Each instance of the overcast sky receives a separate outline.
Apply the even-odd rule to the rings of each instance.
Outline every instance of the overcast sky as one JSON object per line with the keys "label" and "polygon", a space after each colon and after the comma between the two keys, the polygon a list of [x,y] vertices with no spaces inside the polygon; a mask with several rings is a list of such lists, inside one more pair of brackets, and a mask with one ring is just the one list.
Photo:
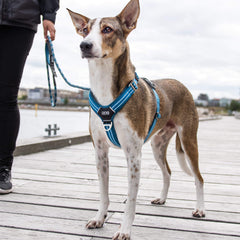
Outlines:
{"label": "overcast sky", "polygon": [[[232,98],[240,98],[240,0],[140,0],[141,11],[137,27],[128,37],[131,53],[131,58],[139,76],[146,77],[150,79],[167,78],[175,78],[185,84],[190,90],[195,98],[201,93],[206,93],[211,98],[227,97]],[[129,0],[60,0],[61,7],[58,12],[56,24],[57,34],[54,43],[55,52],[58,62],[67,78],[75,84],[89,86],[87,61],[81,58],[79,46],[81,39],[76,33],[66,8],[85,15],[90,18],[116,16],[127,4]],[[35,37],[34,44],[26,64],[21,86],[30,88],[35,87],[47,87],[47,82],[45,66],[44,45],[42,26],[39,26],[38,32]],[[59,89],[72,89],[65,84],[60,76],[57,79],[57,85]]]}

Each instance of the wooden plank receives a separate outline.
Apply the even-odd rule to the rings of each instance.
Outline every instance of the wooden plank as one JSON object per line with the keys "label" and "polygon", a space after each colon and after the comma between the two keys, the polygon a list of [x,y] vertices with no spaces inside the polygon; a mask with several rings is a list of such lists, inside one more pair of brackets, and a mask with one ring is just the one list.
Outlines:
{"label": "wooden plank", "polygon": [[[0,209],[5,209],[4,205],[9,203],[16,204],[21,204],[38,206],[55,207],[71,209],[84,210],[82,209],[96,211],[98,208],[99,202],[97,199],[93,200],[86,199],[53,197],[49,196],[28,195],[26,196],[22,194],[14,194],[10,195],[5,195],[4,198],[0,199]],[[149,215],[159,216],[174,217],[186,219],[192,219],[191,212],[190,208],[164,206],[159,206],[147,204],[143,204],[138,202],[136,208],[136,212],[139,214],[146,215],[151,214]],[[223,211],[219,212],[213,211],[207,211],[207,214],[203,221],[208,221],[227,222],[236,223],[240,224],[240,214],[237,213],[227,212],[228,208]],[[122,213],[126,204],[122,203],[111,202],[109,208],[109,212],[117,212]],[[93,215],[92,211],[91,213],[92,217]]]}
{"label": "wooden plank", "polygon": [[[83,197],[89,199],[98,199],[98,186],[92,187],[87,186],[89,185],[83,185],[81,186],[77,185],[69,187],[69,184],[63,184],[47,183],[48,187],[46,188],[46,184],[42,184],[38,182],[26,182],[27,183],[16,187],[15,192],[17,193],[45,195],[59,197],[66,197],[79,198]],[[206,202],[207,209],[211,209],[221,211],[224,209],[228,209],[228,211],[233,211],[239,212],[239,204],[234,201],[236,204],[223,201],[217,202],[213,198],[213,202]],[[185,195],[180,192],[178,196],[182,199],[174,199],[168,198],[167,204],[174,207],[179,206],[188,208],[190,204],[190,206],[194,207],[195,203],[192,199],[187,199],[188,201],[184,201],[184,196],[189,196],[189,194],[185,194]],[[140,193],[138,197],[139,202],[143,201],[145,203],[149,203],[153,198],[158,196],[159,192],[155,193],[154,191],[150,191],[146,192],[146,191],[141,192],[140,188]],[[117,199],[119,201],[124,201],[126,194],[126,190],[120,188],[116,191],[113,186],[113,190],[111,189],[110,195],[113,200]],[[217,196],[215,197],[221,198],[221,196]],[[193,193],[192,196],[196,196]]]}
{"label": "wooden plank", "polygon": [[33,204],[20,203],[6,202],[0,202],[0,213],[16,214],[20,215],[35,216],[53,218],[64,219],[68,219],[82,221],[86,222],[96,214],[96,210],[85,209],[57,206],[52,205],[52,206],[41,205]]}
{"label": "wooden plank", "polygon": [[[15,240],[19,239],[24,240],[38,240],[42,239],[47,240],[92,240],[93,238],[91,237],[85,237],[75,236],[71,234],[52,233],[48,232],[37,231],[26,229],[28,230],[23,229],[8,227],[1,227],[0,225],[0,232],[1,240]],[[96,239],[94,237],[94,240],[98,240]]]}
{"label": "wooden plank", "polygon": [[[89,184],[89,182],[85,182],[87,183],[82,185],[80,184],[75,184],[55,183],[49,182],[44,184],[40,182],[36,182],[30,181],[25,184],[21,185],[15,187],[15,192],[34,193],[45,195],[65,196],[74,197],[74,196],[79,197],[82,192],[90,193],[94,193],[98,194],[99,190],[97,184],[95,185]],[[217,193],[216,197],[221,198],[220,195],[224,196],[223,198],[227,200],[226,196],[234,196],[240,193],[235,193],[236,189],[235,187],[227,187],[223,189],[218,185],[215,186],[209,187],[205,189],[206,194],[210,194],[212,192]],[[172,195],[172,188],[179,192],[179,196],[184,200],[184,199],[188,200],[193,201],[195,196],[195,188],[193,183],[192,188],[188,186],[184,188],[184,192],[185,193],[181,192],[182,187],[179,182],[179,189],[175,186],[171,186],[170,193]],[[141,189],[141,186],[139,192],[139,200],[142,197],[146,198],[150,196],[149,200],[159,196],[160,192],[158,189],[156,191],[152,190]],[[110,195],[126,195],[126,187],[121,187],[117,185],[118,187],[110,183]],[[239,205],[236,199],[235,203],[228,203],[228,209],[231,211],[235,211],[240,212]],[[224,200],[219,203],[223,207],[227,204]],[[187,198],[188,194],[191,193],[191,198]],[[46,184],[48,185],[46,189]],[[239,188],[240,186],[236,187]],[[208,203],[211,204],[211,202]]]}
{"label": "wooden plank", "polygon": [[[51,170],[34,169],[18,168],[13,168],[14,179],[33,179],[34,181],[34,176],[39,177],[44,177],[50,179],[53,177],[58,177],[63,180],[65,179],[91,179],[98,180],[96,172],[81,172],[81,174],[74,172],[61,171]],[[204,176],[204,180],[205,184],[209,183],[224,184],[235,185],[239,185],[240,180],[240,176],[229,175],[211,174],[206,173],[202,176]],[[171,181],[179,181],[180,179],[184,182],[193,182],[193,178],[188,176],[180,171],[172,171]],[[162,182],[162,173],[158,170],[153,172],[148,178],[141,176],[141,181],[148,182],[157,181]],[[121,182],[122,180],[126,179],[126,176],[118,176],[114,175],[111,177],[111,181],[117,181]]]}
{"label": "wooden plank", "polygon": [[[46,169],[41,169],[41,171],[46,173],[40,174],[36,174],[39,169],[22,168],[18,168],[18,172],[14,170],[13,173],[14,178],[19,179],[24,178],[24,176],[18,176],[23,172],[26,173],[25,179],[29,179],[28,175],[29,176],[40,175],[48,175],[50,181],[51,176],[56,176],[63,177],[63,179],[68,176],[73,179],[92,179],[97,180],[97,175],[95,166],[91,167],[86,166],[82,166],[79,170],[75,168],[75,171],[67,168],[63,170],[59,169],[54,172],[54,169],[49,168],[45,170]],[[235,175],[223,174],[220,173],[216,174],[203,174],[205,181],[205,185],[213,186],[216,184],[222,186],[228,186],[239,187],[240,176]],[[152,171],[148,169],[141,169],[141,182],[151,185],[153,183],[162,183],[162,176],[160,171]],[[110,176],[112,176],[111,180],[118,179],[119,183],[120,182],[125,180],[126,183],[126,178],[127,169],[122,169],[115,167],[110,167]],[[193,178],[186,175],[180,172],[173,172],[171,182],[179,182],[180,179],[184,183],[188,184],[193,182],[194,180]],[[19,172],[19,175],[17,174]]]}
{"label": "wooden plank", "polygon": [[[231,236],[240,237],[240,231],[239,224],[226,223],[207,221],[203,221],[199,219],[185,219],[173,218],[154,216],[144,216],[137,214],[134,221],[134,226],[139,226],[163,229],[167,229],[184,231],[193,232],[198,232],[219,235],[227,235]],[[122,214],[116,213],[111,216],[108,222],[115,223],[121,223]]]}
{"label": "wooden plank", "polygon": [[[80,221],[61,219],[49,218],[33,216],[13,214],[0,213],[0,229],[4,226],[8,225],[8,229],[9,228],[42,232],[46,233],[63,234],[76,236],[83,237],[94,237],[106,239],[111,239],[111,238],[115,231],[117,231],[119,226],[115,224],[105,224],[103,229],[99,229],[89,230],[85,229],[85,223]],[[144,239],[149,240],[149,238],[157,240],[159,236],[163,239],[175,240],[177,235],[179,239],[209,239],[213,240],[226,239],[236,240],[238,238],[230,235],[213,234],[203,233],[201,231],[195,232],[183,231],[176,229],[171,230],[171,229],[158,228],[154,227],[148,228],[140,226],[133,226],[133,240],[142,240]],[[9,234],[11,233],[9,230]]]}
{"label": "wooden plank", "polygon": [[[56,154],[56,151],[49,151],[40,153],[36,155],[31,155],[19,157],[19,159],[26,160],[31,160],[35,159],[36,161],[40,161],[44,162],[46,158],[51,162],[56,162],[71,163],[80,164],[95,165],[94,149],[88,150],[89,151],[84,150],[74,151],[71,154],[71,148],[68,148],[64,151],[60,151],[60,153]],[[226,166],[234,165],[239,166],[239,151],[234,150],[233,147],[229,147],[229,152],[225,153],[226,152],[219,151],[216,144],[216,148],[212,150],[206,149],[199,151],[200,155],[200,164],[208,165],[212,165],[216,167],[216,169]],[[114,165],[122,167],[126,167],[125,157],[122,150],[113,149],[115,150],[110,152],[110,163]],[[156,167],[157,165],[155,161],[151,152],[146,153],[147,148],[150,148],[150,144],[146,144],[143,149],[143,160],[142,162],[143,166]],[[180,170],[178,165],[176,156],[175,149],[170,149],[175,145],[174,141],[171,141],[168,150],[168,159],[170,166],[179,170]],[[225,162],[224,159],[229,159]],[[85,151],[82,154],[81,151]]]}
{"label": "wooden plank", "polygon": [[[77,187],[77,192],[80,191],[83,196],[93,199],[97,199],[95,198],[98,197],[98,184],[97,180],[94,182],[88,183],[88,181],[81,181],[77,180],[67,179],[67,184],[75,184],[82,187]],[[223,195],[205,194],[205,199],[206,203],[211,202],[216,202],[219,204],[224,203],[222,204],[228,203],[228,205],[235,204],[233,207],[239,208],[240,201],[240,197],[237,196]],[[145,202],[149,202],[156,197],[160,196],[160,183],[159,185],[159,189],[155,189],[155,191],[141,185],[140,190],[138,197],[138,201],[144,200]],[[184,192],[178,191],[174,191],[170,188],[168,199],[172,199],[177,200],[177,199],[186,200],[194,202],[195,200],[194,185],[191,194]],[[15,185],[20,186],[15,188],[15,192],[22,193],[28,193],[35,192],[33,184],[28,185],[26,181],[26,192],[25,189],[25,184],[18,183],[18,181],[14,181]],[[113,184],[112,180],[110,185],[114,188],[118,187],[119,190],[116,192],[110,192],[112,201],[116,201],[119,199],[118,195],[120,194],[124,197],[126,194],[126,190],[122,188],[119,183]],[[42,182],[38,182],[38,185],[41,184],[45,185],[47,183],[47,179],[52,180],[52,179],[45,176],[47,178]],[[90,184],[95,186],[95,190],[89,191],[88,187]],[[39,191],[35,194],[41,194],[40,188],[38,186]],[[58,183],[62,185],[60,180]],[[55,194],[54,190],[51,194]],[[42,193],[43,195],[47,193]],[[62,189],[64,189],[64,185],[63,187]],[[68,190],[64,190],[64,192],[66,191]],[[150,190],[147,192],[145,191]],[[182,186],[180,189],[181,190]]]}
{"label": "wooden plank", "polygon": [[[28,173],[18,174],[15,173],[14,176],[15,179],[29,180],[39,182],[45,182],[62,183],[69,184],[82,185],[86,186],[89,185],[98,186],[98,182],[96,174],[86,174],[80,178],[74,177],[52,176],[48,174],[42,174],[40,175]],[[186,194],[185,189],[190,187],[191,192],[195,192],[195,188],[192,181],[186,182],[181,180],[181,187],[179,187],[179,181],[173,180],[172,178],[171,185],[172,186],[176,186],[176,190],[171,186],[169,195],[170,194],[174,195],[180,196],[178,195],[184,195],[181,197],[188,199],[195,199],[195,196]],[[232,193],[235,196],[229,196],[223,195],[219,197],[219,195],[208,193],[206,193],[206,200],[212,200],[214,199],[221,202],[228,200],[231,204],[231,199],[235,199],[235,203],[239,203],[240,193],[236,192],[235,191],[234,185],[230,184],[218,185],[225,187],[226,185],[233,190]],[[143,190],[153,190],[159,193],[161,189],[162,185],[162,180],[141,179],[140,188]],[[111,176],[111,186],[116,187],[122,187],[127,188],[127,180],[125,176],[121,177]],[[205,183],[206,187],[210,184]],[[15,181],[16,185],[19,181]],[[235,184],[238,186],[240,185]]]}
{"label": "wooden plank", "polygon": [[[61,172],[57,172],[52,175],[50,171],[46,172],[42,170],[41,171],[37,170],[38,174],[34,173],[34,175],[30,169],[26,174],[26,169],[24,173],[14,173],[14,179],[21,179],[46,182],[46,181],[58,183],[81,184],[84,182],[85,185],[88,179],[88,183],[98,184],[97,174],[95,172],[90,174],[91,173],[81,173]],[[144,190],[144,188],[151,189],[159,189],[163,182],[160,176],[158,179],[144,178],[142,176],[140,184]],[[193,185],[194,181],[192,177],[187,177],[185,181],[183,178],[170,180],[174,192],[174,187],[180,190],[180,186],[184,186],[184,189],[189,186],[191,190]],[[210,182],[205,182],[206,187],[214,187],[215,190],[217,187],[230,188],[232,191],[237,193],[234,195],[238,195],[237,191],[240,185],[236,182],[232,183],[223,183],[221,184],[216,181]],[[116,185],[122,183],[125,187],[127,183],[127,176],[125,176],[125,173],[119,176],[117,176],[110,172],[110,176],[112,185]],[[179,180],[180,180],[181,179],[181,184]],[[236,189],[234,191],[232,189]]]}
{"label": "wooden plank", "polygon": [[[78,166],[78,165],[82,165],[95,166],[94,150],[92,148],[91,155],[87,152],[83,153],[80,151],[71,153],[69,148],[67,152],[63,152],[56,154],[56,152],[52,151],[40,153],[34,157],[30,155],[22,157],[18,159],[24,160],[28,163],[34,162],[36,167],[36,162],[41,165],[45,163],[45,159],[48,159],[48,163],[52,163],[50,167],[54,164],[58,163],[62,163],[62,165],[66,165],[66,163]],[[200,151],[200,165],[203,173],[210,173],[216,174],[219,170],[224,174],[231,173],[239,176],[240,173],[230,168],[233,166],[240,167],[239,158],[239,151],[235,153],[234,157],[232,150],[225,154],[221,152],[216,153],[218,149],[215,149],[211,155],[208,150],[205,150],[206,154],[202,156]],[[125,168],[127,164],[122,150],[114,150],[119,152],[120,156],[116,156],[110,152],[109,156],[110,162],[110,166],[121,167]],[[142,162],[143,169],[148,168],[156,170],[160,170],[159,169],[151,153],[149,157],[147,157],[143,153]],[[181,171],[180,167],[179,167],[175,153],[172,157],[169,153],[168,156],[168,161],[170,166],[173,171]],[[228,159],[228,161],[223,161],[221,164],[221,159]],[[226,168],[225,172],[221,171]],[[210,168],[214,166],[214,169]],[[171,144],[174,145],[173,141]],[[59,157],[56,156],[59,155]],[[211,159],[211,161],[208,160]]]}
{"label": "wooden plank", "polygon": [[[44,161],[47,157],[51,156],[50,161],[55,162],[66,162],[66,158],[69,163],[69,160],[78,162],[80,164],[91,164],[95,165],[94,150],[92,147],[87,150],[81,150],[81,149],[72,151],[72,148],[68,147],[58,151],[49,151],[40,153],[34,156],[35,159]],[[215,165],[220,163],[222,164],[216,167],[234,165],[239,166],[240,164],[238,160],[239,158],[239,151],[235,149],[230,148],[224,151],[217,151],[217,145],[216,149],[212,149],[201,147],[199,148],[200,158],[200,164],[202,163],[211,165]],[[116,163],[120,166],[126,166],[125,157],[122,150],[117,150],[115,149],[109,152],[110,159],[114,166]],[[143,160],[142,163],[147,166],[156,166],[156,162],[154,160],[152,152],[148,150],[150,147],[148,142],[143,148],[143,152],[142,156]],[[174,147],[175,145],[174,141],[171,141],[169,146],[168,151],[169,161],[173,166],[177,164],[177,160]],[[32,155],[28,155],[26,156],[21,156],[17,158],[25,160],[32,160]],[[59,157],[55,157],[57,152],[58,152]],[[224,161],[225,157],[227,157],[228,161]],[[92,161],[85,161],[90,159]],[[84,151],[84,153],[81,152]],[[211,159],[211,161],[208,160]]]}
{"label": "wooden plank", "polygon": [[[208,191],[211,192],[218,192],[218,194],[224,194],[231,195],[233,187],[233,186],[229,185],[224,185],[224,189],[222,186],[222,183],[221,185],[212,183],[208,183],[206,186],[206,188],[205,192],[208,193]],[[126,169],[120,169],[116,167],[112,167],[111,169],[110,167],[110,175],[118,176],[122,176],[126,175]],[[79,169],[79,176],[81,173],[81,171],[88,172],[92,172],[96,173],[96,169],[95,166],[81,166],[81,169]],[[72,172],[72,171],[76,173],[77,170],[75,166],[68,166],[68,167],[67,171]],[[240,186],[238,185],[234,186],[234,187],[236,193],[240,192]],[[175,187],[176,184],[182,186],[182,183],[176,183],[172,186]],[[47,166],[43,165],[46,167],[51,168],[51,163],[47,163],[49,164]],[[142,171],[142,175],[144,175],[144,172],[148,171],[144,169]],[[27,165],[31,167],[31,163],[26,163]],[[32,162],[32,166],[37,167],[35,163],[33,164]],[[40,165],[39,167],[41,168],[43,166]],[[64,166],[65,171],[66,171],[66,167]],[[184,185],[184,189],[186,188]],[[42,168],[43,170],[44,168],[44,167]],[[57,170],[60,171],[60,169]],[[177,187],[178,189],[180,188],[178,187]],[[146,173],[149,174],[151,173]],[[74,171],[73,169],[74,167]]]}
{"label": "wooden plank", "polygon": [[114,233],[110,228],[106,228],[98,230],[94,230],[90,231],[85,228],[86,221],[73,220],[69,219],[48,218],[39,216],[33,216],[16,214],[8,213],[0,213],[0,226],[5,227],[3,226],[8,226],[8,228],[25,229],[23,230],[40,231],[50,233],[65,234],[82,237],[89,237],[93,236],[100,237],[109,237]]}
{"label": "wooden plank", "polygon": [[[87,164],[71,163],[64,161],[60,163],[55,162],[51,161],[46,162],[42,160],[35,160],[23,161],[22,159],[21,165],[18,161],[13,165],[21,171],[25,169],[29,171],[33,170],[34,171],[41,169],[41,170],[63,172],[70,172],[81,175],[81,173],[90,173],[88,172],[96,173],[96,169],[95,162],[92,164]],[[231,175],[238,181],[240,177],[239,166],[226,166],[218,167],[217,164],[212,164],[212,165],[201,167],[204,178],[206,178],[206,182],[208,182],[208,176],[211,176],[212,180],[216,175],[220,180],[220,175],[226,176],[226,178],[231,179]],[[161,179],[161,172],[157,165],[154,164],[154,168],[149,168],[142,166],[141,171],[141,178]],[[113,175],[117,176],[121,176],[126,175],[126,165],[122,166],[118,166],[117,164],[113,166],[110,160],[110,171]],[[182,177],[188,181],[192,179],[181,171],[178,165],[175,171],[173,167],[171,167],[172,171],[172,175],[176,180]],[[235,184],[239,182],[234,182],[234,178],[231,183]]]}

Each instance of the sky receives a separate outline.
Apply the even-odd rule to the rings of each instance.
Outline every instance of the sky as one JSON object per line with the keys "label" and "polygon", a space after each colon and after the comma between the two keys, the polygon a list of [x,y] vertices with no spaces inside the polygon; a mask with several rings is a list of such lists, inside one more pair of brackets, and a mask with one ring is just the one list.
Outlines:
{"label": "sky", "polygon": [[[240,98],[240,0],[140,0],[141,13],[136,28],[128,37],[132,61],[136,68],[136,71],[140,77],[146,77],[151,80],[165,78],[175,78],[187,86],[195,99],[201,93],[206,93],[211,98]],[[81,58],[79,45],[82,39],[76,32],[66,8],[91,18],[102,17],[112,17],[118,15],[129,1],[127,0],[60,0],[60,9],[57,14],[56,25],[56,39],[53,43],[57,61],[68,80],[76,85],[89,86],[87,60]],[[38,87],[48,87],[45,67],[44,44],[42,26],[39,25],[32,49],[27,60],[22,80],[21,87],[31,88]],[[68,86],[58,74],[57,83],[58,89],[75,90]]]}

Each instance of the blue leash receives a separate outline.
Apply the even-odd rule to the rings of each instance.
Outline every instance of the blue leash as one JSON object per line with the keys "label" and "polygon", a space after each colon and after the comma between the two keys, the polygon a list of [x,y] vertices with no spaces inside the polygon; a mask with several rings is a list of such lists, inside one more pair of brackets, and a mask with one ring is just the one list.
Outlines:
{"label": "blue leash", "polygon": [[[46,65],[47,71],[48,82],[51,105],[54,107],[56,106],[57,98],[57,90],[55,78],[57,76],[54,65],[55,67],[55,64],[60,74],[66,83],[70,86],[74,88],[76,88],[87,91],[90,91],[90,88],[75,85],[69,82],[61,70],[61,69],[58,64],[55,56],[52,42],[49,36],[47,36],[47,40],[45,46]],[[50,78],[49,70],[49,66],[51,68],[54,88],[54,94],[52,94]]]}

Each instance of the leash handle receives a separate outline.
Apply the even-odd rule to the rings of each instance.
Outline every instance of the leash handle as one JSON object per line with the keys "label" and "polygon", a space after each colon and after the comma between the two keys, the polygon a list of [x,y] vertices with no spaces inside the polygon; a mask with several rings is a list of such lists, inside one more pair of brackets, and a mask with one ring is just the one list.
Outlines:
{"label": "leash handle", "polygon": [[[57,94],[55,78],[57,76],[56,73],[54,66],[54,64],[57,68],[60,74],[66,83],[70,86],[74,88],[77,88],[86,91],[90,91],[90,88],[75,85],[69,82],[63,73],[58,63],[57,62],[54,52],[54,50],[52,42],[50,37],[48,36],[47,35],[47,40],[45,45],[46,61],[47,69],[48,81],[48,85],[51,86],[50,83],[48,66],[50,66],[53,75],[53,79],[55,92],[54,100],[55,104],[54,103],[51,105],[56,105],[56,98],[57,98],[56,94]],[[50,98],[51,100],[52,93],[50,93],[51,89],[49,87]],[[52,103],[52,100],[51,101]]]}
{"label": "leash handle", "polygon": [[[48,81],[49,93],[51,105],[53,107],[55,107],[57,102],[57,89],[56,84],[55,77],[57,77],[56,72],[54,66],[53,56],[51,47],[49,41],[50,40],[47,40],[45,46],[45,51],[46,63],[47,75]],[[51,85],[49,70],[49,65],[52,72],[53,83],[54,87],[54,94],[52,94]]]}

